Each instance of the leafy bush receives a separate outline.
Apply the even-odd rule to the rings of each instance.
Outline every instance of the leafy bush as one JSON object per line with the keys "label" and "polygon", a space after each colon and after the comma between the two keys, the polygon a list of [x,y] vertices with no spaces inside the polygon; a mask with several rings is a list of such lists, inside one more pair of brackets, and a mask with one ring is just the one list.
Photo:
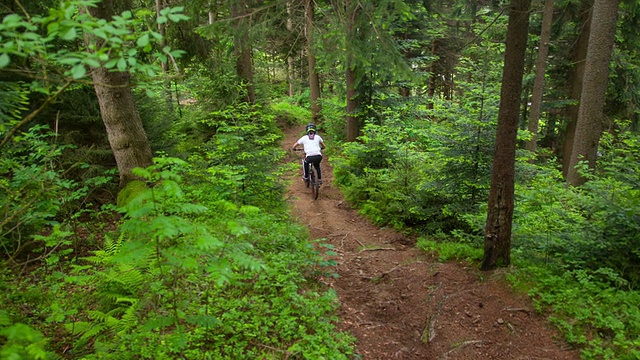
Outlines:
{"label": "leafy bush", "polygon": [[[109,181],[109,175],[91,178],[82,183],[66,178],[69,169],[62,168],[59,163],[61,155],[68,146],[57,146],[54,141],[55,137],[46,127],[35,126],[22,135],[14,137],[12,146],[5,149],[0,156],[0,228],[0,240],[7,259],[20,263],[19,257],[31,252],[37,258],[42,255],[51,255],[49,262],[72,251],[68,246],[73,244],[67,226],[81,213],[81,201],[91,192],[91,187],[100,186]],[[40,236],[44,230],[50,232],[49,236]]]}
{"label": "leafy bush", "polygon": [[[489,178],[485,175],[490,157],[486,156],[487,149],[473,145],[466,149],[456,144],[460,142],[465,143],[450,126],[436,123],[421,124],[398,116],[409,113],[411,109],[405,109],[404,113],[386,112],[383,126],[369,123],[364,128],[358,142],[343,145],[342,158],[333,161],[336,181],[343,188],[346,198],[360,208],[362,212],[380,224],[392,224],[398,228],[408,226],[426,233],[447,232],[466,225],[464,214],[474,213],[488,189]],[[455,128],[463,129],[463,119]]]}
{"label": "leafy bush", "polygon": [[551,321],[558,326],[569,343],[582,348],[582,358],[587,359],[637,359],[640,355],[640,312],[637,305],[640,301],[640,292],[628,290],[628,282],[610,269],[563,271],[557,268],[528,265],[521,262],[518,270],[510,277],[515,286],[526,289],[533,298],[538,311],[546,313],[552,309]]}
{"label": "leafy bush", "polygon": [[279,101],[271,104],[270,107],[278,121],[287,126],[305,124],[311,121],[312,117],[311,112],[307,109],[293,104],[288,101]]}
{"label": "leafy bush", "polygon": [[[640,284],[639,272],[640,268],[640,215],[640,189],[635,180],[625,175],[629,170],[640,169],[640,163],[637,159],[615,156],[600,159],[601,172],[591,175],[591,180],[579,188],[571,188],[566,186],[560,173],[548,167],[539,168],[528,182],[519,186],[517,193],[517,204],[514,216],[514,246],[521,249],[532,259],[541,259],[548,262],[556,262],[569,269],[591,269],[610,268],[629,281],[634,288]],[[611,152],[624,151],[628,152],[638,147],[638,140],[632,137],[620,143],[621,148]]]}

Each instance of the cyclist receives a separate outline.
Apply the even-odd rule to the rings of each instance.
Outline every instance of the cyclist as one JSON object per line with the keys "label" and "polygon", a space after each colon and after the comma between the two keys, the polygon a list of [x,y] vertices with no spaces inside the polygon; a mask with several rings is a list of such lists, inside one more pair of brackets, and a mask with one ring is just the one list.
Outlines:
{"label": "cyclist", "polygon": [[309,176],[310,164],[313,164],[317,172],[318,179],[318,183],[322,185],[322,176],[320,166],[322,160],[322,156],[321,152],[325,147],[322,137],[318,135],[315,124],[310,123],[305,127],[306,135],[302,137],[293,145],[292,150],[295,151],[298,145],[303,145],[305,154],[305,157],[303,161],[303,172],[304,170],[303,180],[308,182]]}

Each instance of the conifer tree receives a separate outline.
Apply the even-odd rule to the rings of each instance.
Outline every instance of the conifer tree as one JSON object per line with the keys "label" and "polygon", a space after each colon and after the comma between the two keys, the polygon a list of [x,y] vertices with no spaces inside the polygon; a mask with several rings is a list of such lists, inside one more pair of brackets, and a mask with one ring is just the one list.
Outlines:
{"label": "conifer tree", "polygon": [[586,160],[590,169],[595,169],[598,145],[603,129],[603,112],[606,90],[609,78],[609,68],[614,44],[619,0],[596,0],[594,4],[592,21],[586,60],[582,91],[579,108],[574,141],[567,176],[567,183],[576,186],[583,184],[586,180],[578,171],[577,166],[580,161]]}

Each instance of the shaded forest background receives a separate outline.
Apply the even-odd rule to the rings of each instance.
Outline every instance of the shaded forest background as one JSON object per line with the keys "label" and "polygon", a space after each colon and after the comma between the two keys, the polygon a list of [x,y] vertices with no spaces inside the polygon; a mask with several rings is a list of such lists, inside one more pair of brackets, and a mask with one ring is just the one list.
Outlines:
{"label": "shaded forest background", "polygon": [[640,157],[638,98],[640,82],[638,4],[632,0],[383,1],[152,1],[97,0],[0,2],[0,238],[2,258],[0,269],[0,358],[229,358],[355,358],[352,336],[334,331],[336,296],[319,279],[332,274],[331,249],[320,241],[309,243],[307,229],[292,223],[284,200],[282,175],[298,164],[282,164],[281,127],[314,122],[329,142],[335,179],[348,201],[370,220],[417,236],[417,247],[438,253],[442,260],[463,259],[488,269],[507,266],[514,288],[526,292],[585,358],[637,359],[640,355]]}

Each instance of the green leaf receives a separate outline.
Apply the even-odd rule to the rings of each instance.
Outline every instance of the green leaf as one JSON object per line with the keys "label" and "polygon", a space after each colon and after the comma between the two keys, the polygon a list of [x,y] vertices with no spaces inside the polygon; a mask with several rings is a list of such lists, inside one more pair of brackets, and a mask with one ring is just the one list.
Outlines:
{"label": "green leaf", "polygon": [[20,22],[22,21],[22,17],[16,14],[10,14],[3,18],[2,24],[9,24],[11,26],[10,24]]}
{"label": "green leaf", "polygon": [[85,76],[86,74],[86,70],[83,64],[77,64],[79,65],[75,65],[71,70],[72,77],[77,80]]}
{"label": "green leaf", "polygon": [[232,234],[237,237],[251,233],[251,230],[245,226],[237,223],[238,222],[233,221],[229,221],[227,224],[228,228],[231,233]]}
{"label": "green leaf", "polygon": [[118,60],[119,59],[112,59],[108,61],[104,64],[104,65],[105,68],[109,69],[113,68],[116,64]]}
{"label": "green leaf", "polygon": [[38,41],[42,39],[42,38],[39,34],[32,32],[26,32],[22,35],[24,39],[25,39],[33,41]]}
{"label": "green leaf", "polygon": [[150,40],[149,34],[147,33],[137,39],[136,44],[140,47],[144,47],[149,44]]}
{"label": "green leaf", "polygon": [[6,53],[0,55],[0,68],[3,68],[9,65],[11,60],[10,61],[10,57]]}
{"label": "green leaf", "polygon": [[91,67],[95,68],[100,67],[100,63],[94,59],[88,58],[84,59],[83,58],[83,63]]}
{"label": "green leaf", "polygon": [[125,71],[127,68],[127,63],[125,59],[123,58],[119,58],[117,61],[117,68],[121,71]]}
{"label": "green leaf", "polygon": [[75,39],[77,35],[76,29],[73,27],[71,27],[65,30],[62,34],[61,32],[60,38],[67,41]]}
{"label": "green leaf", "polygon": [[187,20],[188,18],[188,17],[181,14],[169,14],[168,16],[171,21],[174,22],[178,22],[182,20]]}

